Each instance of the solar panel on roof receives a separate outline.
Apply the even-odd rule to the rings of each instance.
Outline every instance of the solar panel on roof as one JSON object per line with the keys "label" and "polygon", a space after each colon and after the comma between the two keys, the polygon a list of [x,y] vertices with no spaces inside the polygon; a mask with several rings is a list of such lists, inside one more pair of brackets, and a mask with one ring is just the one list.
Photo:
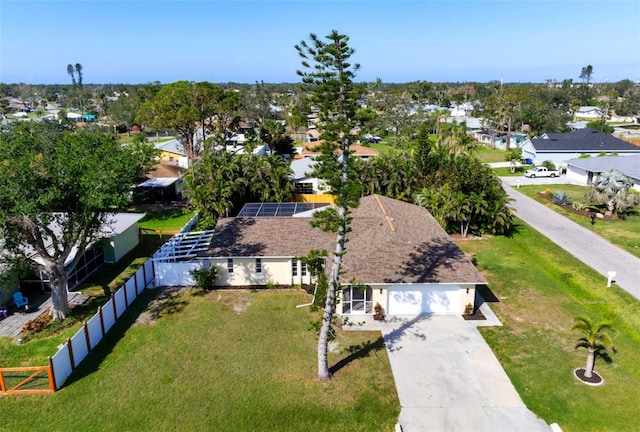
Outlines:
{"label": "solar panel on roof", "polygon": [[323,207],[330,205],[329,203],[308,203],[285,202],[281,203],[246,203],[238,214],[238,217],[290,217],[296,214]]}

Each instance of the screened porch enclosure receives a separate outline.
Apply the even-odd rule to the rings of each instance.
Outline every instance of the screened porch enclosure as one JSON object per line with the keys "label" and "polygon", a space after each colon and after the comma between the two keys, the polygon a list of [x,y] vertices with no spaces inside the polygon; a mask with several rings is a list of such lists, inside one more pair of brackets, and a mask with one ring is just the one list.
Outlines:
{"label": "screened porch enclosure", "polygon": [[368,286],[348,286],[343,289],[342,296],[342,306],[343,314],[369,314],[373,313],[372,288]]}

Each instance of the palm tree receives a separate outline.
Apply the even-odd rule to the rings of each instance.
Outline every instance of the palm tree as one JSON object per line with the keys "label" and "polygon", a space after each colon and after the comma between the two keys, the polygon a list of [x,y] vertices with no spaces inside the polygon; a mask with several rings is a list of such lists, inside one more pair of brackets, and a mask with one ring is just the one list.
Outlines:
{"label": "palm tree", "polygon": [[591,320],[585,317],[576,317],[573,325],[571,329],[572,332],[577,330],[584,335],[579,338],[575,348],[586,348],[588,352],[584,376],[588,378],[592,377],[594,366],[596,356],[602,357],[607,363],[611,363],[612,360],[607,351],[610,350],[616,352],[612,344],[612,339],[610,334],[614,332],[612,327],[609,323],[601,322],[594,325]]}
{"label": "palm tree", "polygon": [[640,201],[640,197],[636,194],[630,194],[629,190],[634,183],[620,171],[615,169],[611,169],[598,175],[592,185],[591,189],[585,194],[585,198],[590,201],[606,204],[607,208],[604,216],[611,217],[615,211],[622,212],[635,205]]}

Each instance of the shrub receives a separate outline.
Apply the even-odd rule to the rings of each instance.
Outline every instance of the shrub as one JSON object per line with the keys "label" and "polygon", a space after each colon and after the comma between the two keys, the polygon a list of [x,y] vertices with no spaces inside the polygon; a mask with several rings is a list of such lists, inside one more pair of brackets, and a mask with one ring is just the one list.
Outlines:
{"label": "shrub", "polygon": [[586,207],[584,203],[577,201],[575,202],[573,202],[572,205],[573,209],[577,211],[581,211],[585,209],[585,207]]}
{"label": "shrub", "polygon": [[204,290],[210,290],[214,289],[215,283],[218,276],[218,271],[216,267],[212,267],[207,269],[194,269],[189,272],[193,277],[195,282],[198,287]]}
{"label": "shrub", "polygon": [[266,283],[267,290],[268,289],[274,289],[278,287],[278,283],[271,279],[269,279]]}
{"label": "shrub", "polygon": [[557,204],[558,205],[566,205],[571,204],[572,201],[568,194],[562,191],[557,191],[553,196],[553,203]]}
{"label": "shrub", "polygon": [[556,164],[549,160],[544,160],[541,165],[549,170],[556,170]]}

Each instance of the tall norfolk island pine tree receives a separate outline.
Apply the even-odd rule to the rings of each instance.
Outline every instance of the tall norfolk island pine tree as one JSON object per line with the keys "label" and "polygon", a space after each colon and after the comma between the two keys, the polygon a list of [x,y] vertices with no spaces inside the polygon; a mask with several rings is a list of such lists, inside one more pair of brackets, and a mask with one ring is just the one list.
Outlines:
{"label": "tall norfolk island pine tree", "polygon": [[[308,41],[303,41],[295,47],[302,59],[303,71],[296,71],[302,80],[303,86],[310,92],[312,104],[319,110],[321,149],[321,155],[317,159],[315,175],[325,180],[332,194],[336,196],[336,207],[316,213],[312,225],[337,234],[328,281],[328,288],[318,343],[318,379],[327,380],[331,377],[328,365],[327,350],[332,321],[336,307],[336,296],[340,286],[339,280],[350,220],[350,209],[357,207],[360,194],[360,188],[354,177],[355,172],[353,162],[350,156],[350,148],[353,138],[350,134],[352,129],[357,125],[355,115],[357,107],[356,103],[362,91],[352,82],[360,65],[348,63],[354,52],[348,45],[349,37],[334,30],[323,40],[311,33]],[[339,148],[341,155],[335,154]]]}

